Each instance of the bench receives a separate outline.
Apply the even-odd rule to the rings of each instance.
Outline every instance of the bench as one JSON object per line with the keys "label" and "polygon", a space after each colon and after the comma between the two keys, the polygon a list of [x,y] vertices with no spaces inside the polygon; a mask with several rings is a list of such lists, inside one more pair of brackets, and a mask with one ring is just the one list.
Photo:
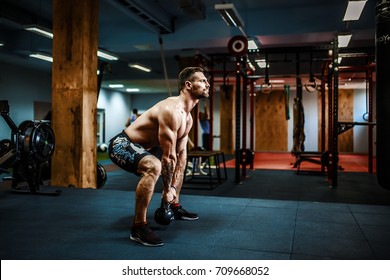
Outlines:
{"label": "bench", "polygon": [[[326,150],[326,152],[318,152],[308,151],[306,152],[295,152],[291,153],[296,157],[296,160],[293,166],[295,168],[297,168],[297,174],[308,173],[314,173],[322,175],[326,174],[325,173],[325,167],[328,171],[329,165],[329,154]],[[306,170],[306,171],[301,170],[301,163],[303,162],[305,161],[317,164],[321,166],[321,170],[319,171]]]}
{"label": "bench", "polygon": [[[186,171],[184,175],[184,183],[195,183],[210,184],[210,190],[221,184],[227,180],[227,173],[226,169],[225,156],[223,152],[219,151],[208,151],[201,150],[197,151],[189,151],[187,155]],[[201,166],[197,163],[202,163],[205,167],[201,170],[196,170]],[[193,168],[189,170],[189,163],[192,163]],[[183,183],[183,188],[191,188],[186,185],[185,187]]]}

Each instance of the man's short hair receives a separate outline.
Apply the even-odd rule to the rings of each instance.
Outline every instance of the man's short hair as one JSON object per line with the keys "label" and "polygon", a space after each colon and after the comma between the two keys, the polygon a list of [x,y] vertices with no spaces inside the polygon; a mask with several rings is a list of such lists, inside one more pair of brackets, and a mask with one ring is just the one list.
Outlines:
{"label": "man's short hair", "polygon": [[190,80],[190,79],[194,73],[199,72],[200,72],[204,73],[204,69],[200,67],[186,67],[180,72],[179,77],[179,91],[184,88],[185,84],[186,81]]}

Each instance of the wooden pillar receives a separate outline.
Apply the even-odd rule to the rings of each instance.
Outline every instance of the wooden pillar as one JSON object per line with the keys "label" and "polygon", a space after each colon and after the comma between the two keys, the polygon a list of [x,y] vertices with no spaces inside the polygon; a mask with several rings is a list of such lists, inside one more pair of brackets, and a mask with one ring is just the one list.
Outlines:
{"label": "wooden pillar", "polygon": [[98,61],[97,57],[98,41],[98,1],[92,0],[53,0],[53,54],[52,77],[52,106],[53,110],[52,123],[56,140],[55,151],[52,158],[52,169],[51,184],[57,186],[65,186],[73,185],[80,188],[96,188],[96,141],[97,89],[97,75]]}

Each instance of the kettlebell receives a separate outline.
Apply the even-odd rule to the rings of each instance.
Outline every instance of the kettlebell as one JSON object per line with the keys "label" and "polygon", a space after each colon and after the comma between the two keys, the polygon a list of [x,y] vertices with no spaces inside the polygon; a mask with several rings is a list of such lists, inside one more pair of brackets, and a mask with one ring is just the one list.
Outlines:
{"label": "kettlebell", "polygon": [[97,187],[98,189],[102,188],[105,184],[107,180],[107,173],[104,167],[101,163],[97,162]]}
{"label": "kettlebell", "polygon": [[161,225],[169,225],[172,220],[174,219],[174,214],[170,207],[170,205],[169,203],[165,203],[162,198],[161,203],[161,204],[159,208],[157,208],[154,214],[154,218],[157,223]]}

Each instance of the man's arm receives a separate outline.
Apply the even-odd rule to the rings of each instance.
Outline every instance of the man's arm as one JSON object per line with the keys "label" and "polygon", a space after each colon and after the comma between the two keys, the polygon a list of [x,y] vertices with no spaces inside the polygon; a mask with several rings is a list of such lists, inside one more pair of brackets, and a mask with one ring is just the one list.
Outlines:
{"label": "man's arm", "polygon": [[173,185],[178,188],[177,191],[180,192],[183,182],[184,178],[184,174],[187,161],[187,152],[188,142],[190,141],[189,137],[189,133],[193,125],[193,121],[192,116],[190,113],[187,117],[186,122],[186,126],[184,136],[178,140],[177,145],[177,162],[173,177],[172,182]]}
{"label": "man's arm", "polygon": [[162,167],[161,174],[163,182],[164,198],[165,202],[171,202],[176,196],[176,189],[171,187],[175,187],[172,181],[176,167],[177,163],[177,153],[176,149],[177,139],[177,133],[180,123],[176,116],[170,112],[165,112],[161,114],[159,121],[159,142],[163,152],[161,163],[162,163]]}
{"label": "man's arm", "polygon": [[184,179],[184,173],[186,165],[187,157],[187,145],[189,137],[188,138],[188,135],[178,141],[177,146],[177,161],[174,172],[171,184],[176,187],[181,187],[182,184]]}

